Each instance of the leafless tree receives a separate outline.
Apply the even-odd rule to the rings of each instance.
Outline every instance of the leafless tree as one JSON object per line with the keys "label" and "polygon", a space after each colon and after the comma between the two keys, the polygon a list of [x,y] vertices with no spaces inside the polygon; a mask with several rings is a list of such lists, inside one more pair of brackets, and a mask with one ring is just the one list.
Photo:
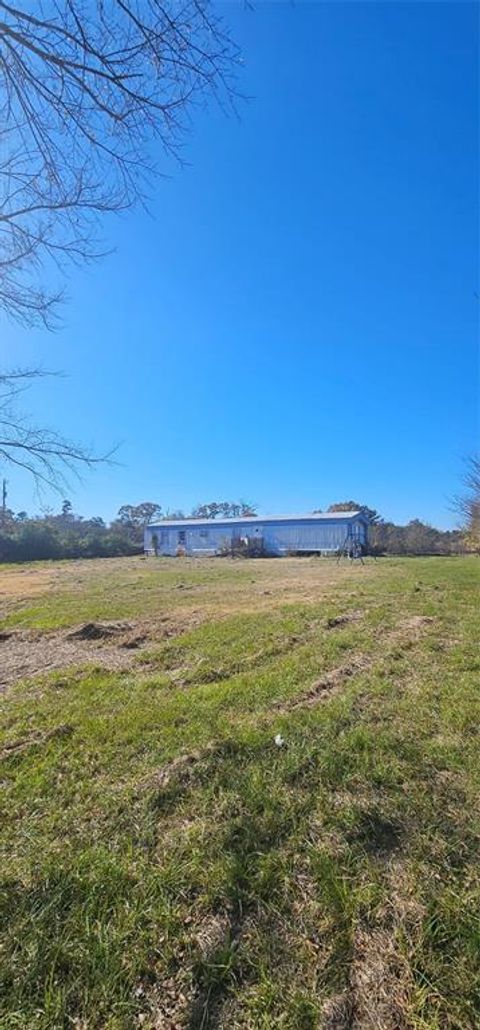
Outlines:
{"label": "leafless tree", "polygon": [[461,518],[467,544],[474,550],[480,551],[480,455],[474,454],[467,459],[467,468],[463,480],[465,491],[454,499],[454,506]]}
{"label": "leafless tree", "polygon": [[159,166],[149,163],[155,139],[166,152],[178,155],[192,105],[209,95],[226,105],[234,103],[238,51],[207,0],[43,0],[6,3],[0,0],[0,307],[26,325],[54,325],[61,287],[49,289],[56,266],[63,275],[67,263],[88,261],[102,253],[97,224],[103,212],[118,212],[147,197],[148,185]]}
{"label": "leafless tree", "polygon": [[[226,106],[235,103],[234,82],[239,53],[207,0],[51,0],[0,2],[0,309],[27,326],[55,326],[63,276],[69,263],[81,263],[100,256],[99,223],[104,212],[118,212],[146,198],[150,181],[160,168],[149,161],[155,141],[168,153],[178,156],[192,105],[210,95]],[[57,432],[36,426],[18,410],[19,396],[30,382],[44,373],[37,369],[0,373],[0,464],[16,465],[30,472],[39,484],[63,488],[68,474],[106,459],[62,438]]]}
{"label": "leafless tree", "polygon": [[98,455],[83,446],[66,439],[53,430],[35,425],[21,410],[20,397],[31,383],[47,374],[40,369],[30,368],[13,371],[7,374],[0,374],[0,465],[21,468],[32,475],[38,488],[47,487],[59,491],[67,485],[72,475],[78,477],[80,468],[90,468],[113,459],[111,454]]}

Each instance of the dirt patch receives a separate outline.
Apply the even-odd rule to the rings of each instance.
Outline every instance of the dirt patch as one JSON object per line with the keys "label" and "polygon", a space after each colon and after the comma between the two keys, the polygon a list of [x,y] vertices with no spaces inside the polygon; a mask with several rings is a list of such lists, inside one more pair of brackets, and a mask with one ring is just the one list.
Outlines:
{"label": "dirt patch", "polygon": [[431,616],[414,615],[403,619],[389,635],[388,639],[392,642],[399,642],[406,641],[413,643],[418,640],[422,636],[429,626],[435,622],[435,618]]}
{"label": "dirt patch", "polygon": [[344,613],[327,619],[326,626],[327,629],[331,629],[344,626],[350,623],[358,621],[363,617],[363,612],[360,610]]}
{"label": "dirt patch", "polygon": [[159,983],[152,986],[151,983],[140,983],[135,989],[134,994],[142,1005],[143,1011],[137,1015],[134,1025],[138,1028],[146,1028],[150,1030],[180,1030],[188,1025],[188,1011],[190,1007],[193,990],[191,972],[185,965],[176,971],[175,975],[162,978]]}
{"label": "dirt patch", "polygon": [[195,943],[203,959],[210,959],[215,953],[225,942],[229,940],[231,929],[231,921],[225,913],[219,913],[205,917],[201,924],[195,930]]}
{"label": "dirt patch", "polygon": [[351,658],[348,663],[331,670],[318,680],[312,684],[308,691],[286,702],[280,702],[274,706],[281,713],[319,703],[323,700],[327,700],[334,694],[339,692],[347,680],[367,670],[373,664],[374,658],[360,654]]}
{"label": "dirt patch", "polygon": [[69,634],[58,632],[41,634],[33,631],[20,631],[12,634],[2,649],[2,660],[0,670],[0,691],[21,680],[74,666],[98,665],[109,670],[128,668],[132,663],[132,656],[115,645],[105,646],[99,651],[98,642],[81,639],[70,639]]}
{"label": "dirt patch", "polygon": [[148,636],[140,634],[142,635],[133,636],[120,643],[120,647],[127,649],[134,650],[139,648],[148,641]]}
{"label": "dirt patch", "polygon": [[6,633],[1,646],[0,681],[0,692],[16,682],[43,674],[68,668],[93,666],[112,671],[128,670],[136,663],[138,653],[144,647],[182,633],[197,623],[187,613],[186,617],[167,619],[163,617],[137,622],[87,623],[73,629],[45,632],[34,630],[17,630]]}
{"label": "dirt patch", "polygon": [[101,623],[89,622],[68,634],[68,639],[73,640],[98,640],[109,639],[133,628],[130,623]]}
{"label": "dirt patch", "polygon": [[414,615],[407,618],[402,622],[401,626],[406,629],[420,629],[430,624],[434,623],[435,619],[433,616]]}

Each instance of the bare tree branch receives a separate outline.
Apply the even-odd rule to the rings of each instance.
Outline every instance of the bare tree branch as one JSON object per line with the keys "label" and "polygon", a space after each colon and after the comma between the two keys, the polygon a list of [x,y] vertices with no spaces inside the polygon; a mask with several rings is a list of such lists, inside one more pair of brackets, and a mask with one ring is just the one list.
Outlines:
{"label": "bare tree branch", "polygon": [[52,291],[43,286],[52,265],[64,273],[66,264],[91,261],[102,253],[98,238],[98,220],[105,212],[120,211],[146,198],[151,177],[159,171],[150,161],[153,141],[159,141],[165,152],[179,157],[189,109],[201,97],[213,96],[222,106],[235,105],[235,76],[240,54],[207,0],[45,0],[41,5],[20,6],[0,1],[0,304],[9,315],[27,325],[42,324],[51,328],[62,293],[61,287]]}
{"label": "bare tree branch", "polygon": [[38,488],[47,487],[60,493],[69,483],[72,476],[79,479],[82,468],[89,469],[106,462],[111,462],[114,451],[99,456],[91,450],[65,438],[53,430],[33,424],[18,407],[18,397],[36,380],[52,373],[37,368],[26,368],[0,374],[0,465],[8,465],[22,469],[32,475]]}

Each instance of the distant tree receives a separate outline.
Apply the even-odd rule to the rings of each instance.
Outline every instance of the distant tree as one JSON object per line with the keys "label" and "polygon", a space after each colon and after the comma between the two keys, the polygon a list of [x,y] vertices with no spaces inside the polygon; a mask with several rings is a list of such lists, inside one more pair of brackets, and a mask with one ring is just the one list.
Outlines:
{"label": "distant tree", "polygon": [[3,528],[11,526],[15,519],[14,512],[10,508],[1,506],[0,511],[0,524]]}
{"label": "distant tree", "polygon": [[480,553],[480,455],[476,454],[471,456],[467,461],[467,468],[463,478],[464,492],[454,499],[454,505],[461,518],[466,545],[472,550]]}
{"label": "distant tree", "polygon": [[215,502],[207,504],[199,504],[194,507],[191,512],[190,517],[194,519],[198,519],[215,518],[218,513],[218,504]]}
{"label": "distant tree", "polygon": [[407,553],[416,554],[433,554],[438,553],[438,539],[439,535],[438,530],[418,519],[413,519],[404,527],[405,537],[405,548]]}
{"label": "distant tree", "polygon": [[[381,555],[391,553],[404,553],[395,544],[395,533],[400,527],[395,527],[393,523],[382,521],[370,527],[369,532],[369,540],[368,544],[370,552],[376,555]],[[397,545],[398,543],[398,533],[397,535]]]}
{"label": "distant tree", "polygon": [[381,517],[377,510],[376,510],[358,502],[351,500],[350,501],[340,502],[331,504],[326,511],[331,512],[360,511],[367,515],[372,525],[373,524],[381,521]]}
{"label": "distant tree", "polygon": [[221,505],[217,502],[210,502],[208,503],[200,504],[192,508],[191,517],[195,519],[213,519],[218,517],[221,513]]}
{"label": "distant tree", "polygon": [[62,504],[61,512],[62,518],[66,521],[72,520],[73,516],[73,506],[70,500],[65,499]]}
{"label": "distant tree", "polygon": [[256,517],[258,510],[257,506],[244,501],[240,501],[240,517]]}
{"label": "distant tree", "polygon": [[373,524],[370,529],[369,536],[369,549],[375,554],[416,555],[448,555],[462,553],[464,549],[461,531],[442,531],[424,523],[418,519],[414,519],[404,526],[395,525],[394,523],[381,521]]}
{"label": "distant tree", "polygon": [[250,504],[244,501],[225,501],[219,502],[216,501],[205,504],[198,505],[192,510],[191,517],[198,519],[233,518],[255,516],[257,512],[256,506]]}
{"label": "distant tree", "polygon": [[104,557],[138,554],[143,550],[143,530],[140,531],[137,538],[127,526],[117,521],[108,526],[101,517],[95,516],[89,519],[73,513],[68,506],[63,506],[66,513],[66,518],[61,510],[57,515],[48,509],[42,516],[29,517],[25,510],[15,515],[7,509],[5,522],[0,521],[0,561],[24,561],[44,558],[55,559],[59,558]]}
{"label": "distant tree", "polygon": [[120,521],[128,525],[135,526],[144,526],[156,518],[160,519],[162,515],[162,506],[154,502],[143,502],[137,505],[123,505],[118,512],[118,517]]}
{"label": "distant tree", "polygon": [[162,518],[162,507],[155,502],[143,502],[138,505],[122,505],[118,512],[118,524],[125,530],[127,530],[130,539],[137,544],[142,544],[145,526],[151,522]]}

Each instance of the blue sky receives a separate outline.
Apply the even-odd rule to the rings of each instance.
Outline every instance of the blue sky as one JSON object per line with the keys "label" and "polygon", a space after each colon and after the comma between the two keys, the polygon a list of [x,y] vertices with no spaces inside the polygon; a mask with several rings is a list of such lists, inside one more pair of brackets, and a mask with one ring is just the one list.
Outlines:
{"label": "blue sky", "polygon": [[[242,497],[257,503],[262,512],[306,511],[352,497],[379,509],[384,516],[401,522],[417,516],[443,527],[454,524],[449,497],[458,489],[463,457],[475,447],[478,435],[477,287],[478,228],[476,155],[478,139],[477,80],[478,8],[468,3],[259,3],[252,11],[234,3],[222,8],[245,55],[240,87],[253,99],[241,105],[239,120],[213,108],[196,110],[184,154],[188,166],[164,166],[170,177],[157,181],[149,215],[139,210],[104,223],[105,238],[116,251],[98,264],[71,275],[62,331],[53,334],[0,323],[2,364],[23,365],[35,362],[63,371],[67,378],[44,381],[29,392],[28,405],[35,417],[101,450],[119,442],[118,467],[99,470],[69,492],[77,512],[113,517],[121,504],[151,500],[187,510],[198,501]],[[40,509],[29,478],[9,473],[9,504],[15,509]]]}

